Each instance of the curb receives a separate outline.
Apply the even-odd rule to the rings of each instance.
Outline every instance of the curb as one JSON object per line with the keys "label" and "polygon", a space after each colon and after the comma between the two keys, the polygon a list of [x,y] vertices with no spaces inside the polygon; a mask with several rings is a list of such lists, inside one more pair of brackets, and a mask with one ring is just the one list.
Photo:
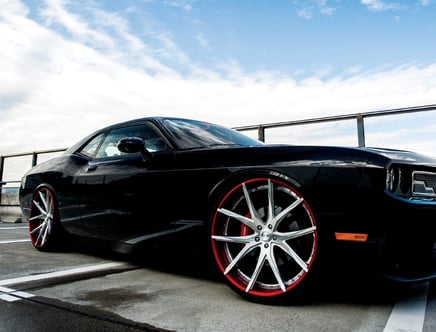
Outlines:
{"label": "curb", "polygon": [[25,220],[24,219],[19,206],[0,206],[0,222],[5,223],[21,223]]}

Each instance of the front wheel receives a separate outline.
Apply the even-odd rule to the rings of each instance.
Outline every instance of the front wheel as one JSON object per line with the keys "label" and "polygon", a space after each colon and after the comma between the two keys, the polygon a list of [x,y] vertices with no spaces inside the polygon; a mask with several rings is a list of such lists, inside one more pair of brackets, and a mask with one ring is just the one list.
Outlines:
{"label": "front wheel", "polygon": [[31,209],[29,219],[29,227],[30,239],[34,247],[39,250],[52,250],[60,247],[62,233],[60,227],[58,218],[56,202],[54,194],[48,187],[40,187],[35,192],[33,196]]}
{"label": "front wheel", "polygon": [[310,273],[315,259],[318,241],[317,228],[314,216],[308,204],[298,192],[289,183],[273,178],[253,178],[237,185],[227,192],[219,202],[211,222],[210,233],[212,252],[216,263],[230,287],[243,296],[253,300],[261,301],[278,299],[299,288]]}

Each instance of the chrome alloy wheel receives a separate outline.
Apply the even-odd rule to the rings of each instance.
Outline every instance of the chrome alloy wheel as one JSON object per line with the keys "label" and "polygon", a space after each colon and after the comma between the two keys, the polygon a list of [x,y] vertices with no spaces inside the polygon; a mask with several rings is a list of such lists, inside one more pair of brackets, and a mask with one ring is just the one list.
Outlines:
{"label": "chrome alloy wheel", "polygon": [[46,249],[51,241],[51,236],[53,231],[55,207],[54,199],[52,192],[48,188],[42,187],[35,192],[32,202],[31,212],[29,219],[29,228],[31,243],[38,249]]}
{"label": "chrome alloy wheel", "polygon": [[272,298],[280,296],[294,288],[307,276],[310,271],[315,258],[318,240],[316,223],[310,208],[301,195],[288,183],[272,178],[255,178],[239,184],[229,191],[219,203],[211,224],[211,243],[213,253],[216,263],[230,285],[239,292],[255,298]]}

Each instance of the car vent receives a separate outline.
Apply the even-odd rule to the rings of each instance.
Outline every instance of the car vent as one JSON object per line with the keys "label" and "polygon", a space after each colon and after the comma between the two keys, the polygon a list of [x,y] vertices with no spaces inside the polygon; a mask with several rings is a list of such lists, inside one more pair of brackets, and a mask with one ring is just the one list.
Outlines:
{"label": "car vent", "polygon": [[436,173],[427,172],[421,171],[414,171],[412,174],[412,195],[415,196],[425,197],[432,198],[436,198]]}

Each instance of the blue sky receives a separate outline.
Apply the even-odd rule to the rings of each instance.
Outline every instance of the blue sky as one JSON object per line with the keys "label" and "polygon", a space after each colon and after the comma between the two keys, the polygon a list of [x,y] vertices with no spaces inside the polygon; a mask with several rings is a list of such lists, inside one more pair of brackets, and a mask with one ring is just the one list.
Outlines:
{"label": "blue sky", "polygon": [[[150,115],[182,116],[217,122],[230,127],[431,104],[436,104],[436,1],[432,0],[232,0],[126,0],[122,1],[0,0],[0,103],[0,133],[8,132],[9,140],[0,140],[0,155],[17,152],[67,147],[92,131],[112,123]],[[370,142],[374,145],[392,145],[432,153],[436,150],[436,140],[431,138],[436,128],[436,117],[405,121],[388,134],[377,124]],[[311,131],[318,135],[323,132],[332,144],[355,144],[354,133],[345,133],[339,141],[331,138],[341,130],[339,125]],[[285,132],[276,135],[274,141],[290,140],[294,143],[318,143],[300,139],[308,133],[297,136]],[[403,135],[405,131],[418,139],[412,142]],[[407,128],[407,122],[413,123],[413,128]],[[418,131],[426,136],[415,136]]]}
{"label": "blue sky", "polygon": [[[274,71],[299,79],[314,75],[327,78],[339,75],[347,77],[357,72],[406,65],[427,65],[433,62],[436,51],[434,18],[436,13],[436,6],[431,1],[329,0],[279,0],[275,1],[259,0],[184,0],[180,1],[150,0],[129,0],[125,1],[70,2],[52,1],[60,4],[92,29],[111,34],[120,47],[126,42],[124,33],[132,34],[146,44],[150,52],[158,61],[184,75],[191,74],[194,66],[227,75],[232,64],[243,72]],[[31,1],[26,3],[30,10],[29,17],[55,31],[68,39],[77,37],[77,31],[67,26],[53,9],[44,9],[43,1]],[[99,48],[94,39],[88,39],[87,44],[91,47]],[[174,53],[169,55],[173,43]]]}

